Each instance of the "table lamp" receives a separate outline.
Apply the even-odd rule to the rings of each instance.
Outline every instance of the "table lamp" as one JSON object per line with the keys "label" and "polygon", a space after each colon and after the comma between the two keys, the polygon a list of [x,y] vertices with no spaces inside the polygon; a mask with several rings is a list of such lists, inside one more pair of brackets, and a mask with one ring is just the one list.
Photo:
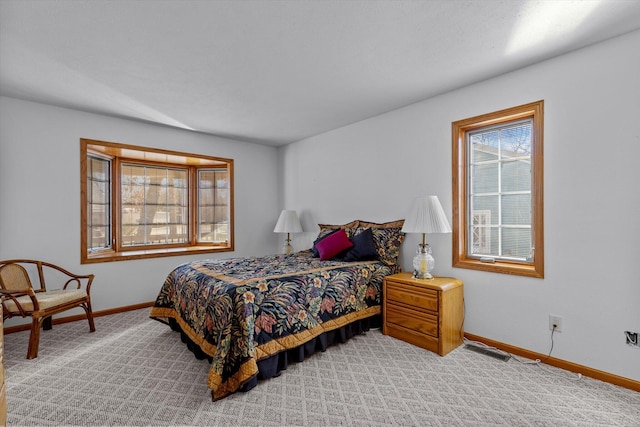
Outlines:
{"label": "table lamp", "polygon": [[283,247],[283,253],[288,254],[292,253],[293,249],[291,242],[290,233],[302,232],[302,228],[296,212],[295,210],[283,210],[280,215],[273,232],[280,233],[287,233],[287,238]]}
{"label": "table lamp", "polygon": [[428,196],[419,198],[415,200],[409,214],[405,220],[401,231],[405,233],[422,233],[422,243],[418,244],[418,249],[413,260],[413,264],[414,272],[413,277],[417,279],[430,279],[434,277],[430,273],[435,265],[435,261],[431,253],[431,249],[426,242],[426,233],[449,233],[452,231],[443,209],[437,196]]}

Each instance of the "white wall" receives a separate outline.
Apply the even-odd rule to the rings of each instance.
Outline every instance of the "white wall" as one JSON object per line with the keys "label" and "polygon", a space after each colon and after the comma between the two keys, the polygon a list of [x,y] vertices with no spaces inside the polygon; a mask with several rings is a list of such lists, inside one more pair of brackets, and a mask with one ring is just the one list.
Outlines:
{"label": "white wall", "polygon": [[[428,235],[436,261],[436,274],[464,279],[466,308],[465,331],[546,355],[550,349],[549,313],[564,317],[564,332],[555,334],[552,356],[575,363],[640,381],[640,350],[625,345],[623,330],[640,331],[640,280],[637,265],[640,253],[640,97],[640,32],[627,35],[333,131],[281,148],[283,203],[302,212],[304,235],[293,236],[300,246],[309,246],[317,233],[316,223],[343,223],[356,218],[380,222],[404,218],[414,197],[437,194],[451,219],[452,194],[451,147],[451,122],[541,99],[545,100],[545,279],[536,279],[451,268],[451,235]],[[403,268],[409,271],[418,236],[408,235],[401,254]]]}
{"label": "white wall", "polygon": [[[167,274],[175,265],[195,259],[256,255],[278,252],[279,248],[278,237],[272,231],[280,211],[278,181],[278,152],[276,148],[185,131],[1,97],[0,102],[0,259],[21,258],[41,259],[58,264],[73,272],[96,274],[92,290],[92,303],[94,311],[130,305],[154,300]],[[80,138],[86,138],[235,159],[235,252],[159,258],[84,265],[80,265]],[[10,325],[22,322],[12,319],[5,323]]]}

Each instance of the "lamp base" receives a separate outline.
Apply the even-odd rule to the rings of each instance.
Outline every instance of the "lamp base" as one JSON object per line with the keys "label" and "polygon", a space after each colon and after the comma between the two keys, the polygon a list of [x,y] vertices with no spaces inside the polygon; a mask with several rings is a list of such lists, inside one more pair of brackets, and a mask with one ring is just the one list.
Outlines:
{"label": "lamp base", "polygon": [[433,277],[430,273],[433,269],[435,265],[435,261],[431,254],[431,250],[428,244],[424,243],[425,244],[419,244],[418,249],[415,256],[413,260],[413,264],[414,270],[413,277],[417,279],[432,279]]}
{"label": "lamp base", "polygon": [[422,272],[414,270],[413,277],[413,278],[418,279],[433,279],[433,276],[428,272]]}
{"label": "lamp base", "polygon": [[282,253],[288,255],[292,253],[293,252],[293,248],[289,241],[287,241],[283,246]]}

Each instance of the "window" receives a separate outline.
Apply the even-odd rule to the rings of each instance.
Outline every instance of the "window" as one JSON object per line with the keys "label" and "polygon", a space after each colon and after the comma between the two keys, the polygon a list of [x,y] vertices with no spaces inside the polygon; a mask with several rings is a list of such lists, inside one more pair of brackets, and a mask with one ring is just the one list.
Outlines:
{"label": "window", "polygon": [[452,123],[453,155],[453,266],[502,273],[544,278],[543,215],[543,100],[533,103]]}
{"label": "window", "polygon": [[92,250],[106,249],[110,248],[111,242],[111,212],[110,208],[111,198],[111,172],[110,168],[111,164],[110,160],[95,156],[91,156],[87,158],[87,181],[88,197],[85,205],[87,212],[88,247]]}
{"label": "window", "polygon": [[81,138],[81,207],[81,262],[88,263],[233,250],[233,160],[90,140]]}

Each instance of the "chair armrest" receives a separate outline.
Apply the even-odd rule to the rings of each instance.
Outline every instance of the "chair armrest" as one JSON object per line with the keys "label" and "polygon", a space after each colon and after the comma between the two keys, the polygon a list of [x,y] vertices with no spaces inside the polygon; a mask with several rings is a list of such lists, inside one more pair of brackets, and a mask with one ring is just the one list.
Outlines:
{"label": "chair armrest", "polygon": [[95,276],[93,274],[85,275],[80,275],[70,274],[71,278],[65,283],[62,289],[67,289],[70,284],[75,283],[75,289],[81,289],[82,287],[83,281],[86,281],[85,288],[88,295],[89,295],[92,282]]}
{"label": "chair armrest", "polygon": [[[66,290],[75,288],[76,289],[82,289],[83,281],[86,281],[85,289],[88,295],[90,295],[90,290],[92,282],[95,276],[94,274],[81,275],[75,274],[57,265],[51,263],[40,261],[39,265],[48,267],[58,271],[64,274],[70,278],[63,285],[62,289]],[[40,267],[41,286],[46,289],[43,278],[44,273]],[[70,284],[75,283],[75,286]]]}
{"label": "chair armrest", "polygon": [[34,291],[30,289],[26,291],[14,290],[6,290],[0,289],[0,299],[3,310],[3,317],[5,313],[9,313],[9,311],[5,305],[5,300],[12,300],[19,312],[22,317],[28,316],[25,312],[17,298],[23,296],[29,296],[32,302],[34,309],[37,310],[38,308],[38,303]]}
{"label": "chair armrest", "polygon": [[13,298],[21,296],[27,295],[30,293],[26,291],[14,290],[8,290],[0,289],[0,296],[5,296],[13,299]]}

